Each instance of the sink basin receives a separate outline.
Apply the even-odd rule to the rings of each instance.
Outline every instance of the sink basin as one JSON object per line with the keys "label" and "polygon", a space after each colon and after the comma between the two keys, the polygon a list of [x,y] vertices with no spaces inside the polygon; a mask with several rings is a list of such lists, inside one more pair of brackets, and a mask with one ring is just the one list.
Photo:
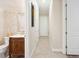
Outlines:
{"label": "sink basin", "polygon": [[17,37],[15,38],[20,37],[24,37],[24,35],[20,34],[15,34],[17,35],[13,35],[9,37]]}

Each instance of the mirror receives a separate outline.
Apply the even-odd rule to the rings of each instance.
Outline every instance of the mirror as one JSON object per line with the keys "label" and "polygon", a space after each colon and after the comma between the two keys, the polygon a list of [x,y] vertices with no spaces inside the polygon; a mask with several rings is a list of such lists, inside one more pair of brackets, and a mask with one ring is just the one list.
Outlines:
{"label": "mirror", "polygon": [[31,26],[34,27],[34,6],[31,2],[32,7],[31,5],[32,10],[32,14],[31,15],[32,17],[31,20],[32,18],[31,22]]}

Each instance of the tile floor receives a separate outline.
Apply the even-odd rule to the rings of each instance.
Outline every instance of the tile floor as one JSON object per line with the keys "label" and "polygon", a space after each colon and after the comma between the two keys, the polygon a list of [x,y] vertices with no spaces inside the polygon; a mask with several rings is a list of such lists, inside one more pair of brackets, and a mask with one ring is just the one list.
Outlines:
{"label": "tile floor", "polygon": [[47,37],[41,37],[38,44],[36,49],[32,56],[32,58],[79,58],[79,56],[67,56],[63,54],[60,52],[52,52],[50,49],[49,45],[49,41]]}

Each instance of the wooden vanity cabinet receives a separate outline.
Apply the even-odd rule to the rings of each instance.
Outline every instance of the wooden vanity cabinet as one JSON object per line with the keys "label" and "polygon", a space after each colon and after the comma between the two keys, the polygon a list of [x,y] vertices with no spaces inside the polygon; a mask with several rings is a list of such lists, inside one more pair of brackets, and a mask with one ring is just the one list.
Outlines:
{"label": "wooden vanity cabinet", "polygon": [[16,38],[12,37],[10,37],[9,44],[9,57],[12,58],[24,58],[24,53],[25,55],[24,51],[25,53],[24,46],[24,38],[22,37],[18,38],[14,37]]}

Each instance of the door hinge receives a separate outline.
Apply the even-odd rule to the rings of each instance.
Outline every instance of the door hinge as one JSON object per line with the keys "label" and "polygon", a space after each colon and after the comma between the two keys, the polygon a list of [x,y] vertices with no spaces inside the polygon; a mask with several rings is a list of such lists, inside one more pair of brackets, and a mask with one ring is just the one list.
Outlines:
{"label": "door hinge", "polygon": [[64,19],[67,20],[67,17]]}
{"label": "door hinge", "polygon": [[65,5],[67,8],[67,3]]}
{"label": "door hinge", "polygon": [[66,34],[67,36],[67,32],[65,32]]}
{"label": "door hinge", "polygon": [[67,48],[67,45],[64,47]]}

